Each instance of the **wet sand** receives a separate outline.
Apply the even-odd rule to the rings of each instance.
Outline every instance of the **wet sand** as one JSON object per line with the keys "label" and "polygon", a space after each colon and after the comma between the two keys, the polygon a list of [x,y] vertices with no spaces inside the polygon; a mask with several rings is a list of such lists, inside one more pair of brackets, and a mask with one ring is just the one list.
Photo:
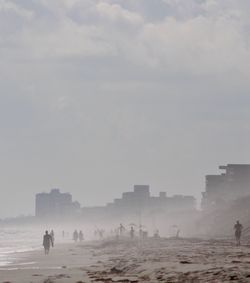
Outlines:
{"label": "wet sand", "polygon": [[9,265],[0,268],[0,283],[5,282],[14,283],[18,282],[19,283],[40,282],[44,283],[61,282],[61,283],[68,282],[92,282],[84,279],[88,278],[86,271],[96,260],[92,255],[91,249],[86,246],[71,244],[60,244],[51,249],[50,254],[45,257],[43,250],[38,251],[26,252],[17,254],[15,262]]}
{"label": "wet sand", "polygon": [[240,247],[236,247],[234,242],[226,240],[177,239],[149,239],[142,242],[137,240],[132,241],[126,239],[118,241],[110,240],[102,242],[95,243],[59,245],[52,250],[50,255],[46,256],[40,251],[29,253],[24,253],[20,255],[15,263],[0,270],[0,282],[46,283],[59,282],[57,283],[104,282],[108,283],[115,282],[185,282],[189,283],[208,282],[250,282],[250,246],[245,243]]}

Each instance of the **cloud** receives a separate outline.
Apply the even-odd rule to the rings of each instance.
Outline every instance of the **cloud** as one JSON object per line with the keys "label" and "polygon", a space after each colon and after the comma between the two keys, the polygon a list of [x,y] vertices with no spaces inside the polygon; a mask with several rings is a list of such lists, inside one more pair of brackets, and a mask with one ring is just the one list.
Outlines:
{"label": "cloud", "polygon": [[[186,1],[162,1],[155,5],[155,10],[162,5],[166,5],[166,15],[157,21],[150,20],[147,16],[148,12],[145,8],[150,2],[138,1],[129,2],[119,1],[51,1],[40,1],[53,19],[47,23],[47,15],[43,17],[30,7],[19,5],[11,1],[5,1],[1,4],[18,14],[22,19],[21,27],[16,35],[11,37],[10,44],[18,48],[18,52],[22,52],[30,58],[53,59],[72,57],[79,58],[93,57],[100,58],[111,57],[111,59],[123,62],[126,67],[139,65],[154,70],[160,68],[161,72],[196,74],[206,73],[210,74],[216,72],[221,73],[235,71],[239,71],[247,75],[248,71],[247,61],[249,57],[249,34],[248,30],[249,20],[244,16],[246,7],[243,0],[236,6],[233,1],[217,1],[213,0],[201,1],[190,0]],[[100,64],[104,64],[101,59]]]}
{"label": "cloud", "polygon": [[0,12],[2,15],[7,14],[7,17],[13,15],[18,16],[26,20],[30,20],[33,16],[33,12],[30,10],[28,10],[19,6],[13,2],[6,0],[1,0],[0,3]]}

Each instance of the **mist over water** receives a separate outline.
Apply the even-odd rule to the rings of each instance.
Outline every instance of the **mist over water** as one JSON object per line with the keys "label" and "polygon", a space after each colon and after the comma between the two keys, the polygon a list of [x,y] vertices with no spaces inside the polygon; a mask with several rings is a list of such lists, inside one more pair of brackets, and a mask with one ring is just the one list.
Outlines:
{"label": "mist over water", "polygon": [[0,2],[0,37],[2,41],[0,56],[0,83],[1,87],[0,100],[1,135],[0,146],[2,176],[0,182],[2,196],[0,202],[0,218],[25,214],[34,215],[34,194],[55,186],[70,191],[78,201],[87,206],[103,205],[119,195],[135,183],[150,183],[155,191],[165,190],[170,194],[191,194],[199,198],[204,185],[204,175],[209,172],[215,174],[217,164],[231,162],[250,162],[248,122],[250,118],[249,105],[249,61],[250,56],[249,41],[249,1],[210,0],[134,0],[76,0],[28,1],[6,0]]}
{"label": "mist over water", "polygon": [[[124,231],[123,235],[124,239],[130,239],[130,229],[132,225],[135,231],[135,238],[139,240],[140,238],[139,231],[140,229],[147,232],[147,237],[153,237],[154,233],[158,230],[160,237],[175,237],[179,229],[180,233],[180,236],[192,235],[191,227],[187,226],[191,223],[187,221],[190,216],[183,218],[182,216],[173,218],[168,218],[164,216],[155,218],[155,216],[147,217],[140,215],[135,217],[121,217],[119,220],[114,217],[114,219],[94,221],[90,222],[76,221],[73,219],[60,219],[60,221],[53,221],[49,220],[45,222],[39,221],[32,225],[14,225],[5,224],[5,228],[0,228],[0,266],[10,265],[16,262],[19,253],[30,252],[37,250],[41,250],[41,254],[43,254],[42,247],[43,236],[46,230],[50,232],[53,228],[55,235],[55,245],[66,244],[73,244],[73,232],[82,230],[84,237],[84,242],[105,240],[115,240],[119,234],[119,228],[121,224],[124,226]],[[103,237],[99,236],[98,231],[103,231]]]}
{"label": "mist over water", "polygon": [[10,0],[0,0],[0,258],[0,283],[52,283],[115,282],[146,283],[167,282],[171,283],[250,282],[250,137],[250,94],[250,0]]}
{"label": "mist over water", "polygon": [[38,249],[42,248],[41,247],[41,237],[39,237],[39,235],[38,230],[18,227],[17,228],[9,227],[7,228],[0,228],[0,266],[2,266],[8,263],[11,263],[15,258],[15,254],[18,253],[30,251]]}

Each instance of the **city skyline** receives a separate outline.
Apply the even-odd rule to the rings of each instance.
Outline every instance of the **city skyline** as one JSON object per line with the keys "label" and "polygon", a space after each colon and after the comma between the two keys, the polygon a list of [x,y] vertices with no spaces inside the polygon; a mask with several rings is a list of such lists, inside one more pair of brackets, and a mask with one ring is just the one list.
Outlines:
{"label": "city skyline", "polygon": [[51,218],[56,217],[62,218],[64,217],[69,218],[89,215],[91,217],[95,215],[105,215],[109,217],[114,214],[115,216],[119,211],[127,212],[132,211],[137,208],[137,201],[142,197],[143,202],[148,199],[145,204],[153,209],[160,208],[167,211],[170,207],[174,208],[176,206],[180,211],[186,207],[193,207],[197,212],[202,211],[206,213],[215,209],[221,209],[231,205],[236,201],[240,201],[245,197],[249,197],[250,177],[250,164],[228,164],[218,166],[218,170],[226,170],[223,173],[214,175],[209,174],[204,176],[204,189],[201,193],[201,203],[198,202],[194,195],[190,195],[178,194],[170,195],[165,191],[158,190],[158,195],[151,194],[151,190],[150,185],[134,185],[134,191],[123,191],[121,197],[114,197],[105,203],[99,204],[95,203],[91,205],[81,204],[78,200],[73,198],[72,194],[68,191],[62,192],[60,188],[51,188],[50,192],[44,190],[35,194],[34,212],[28,215],[43,219],[43,217]]}
{"label": "city skyline", "polygon": [[150,184],[154,195],[161,191],[167,191],[169,195],[180,194],[192,194],[199,200],[204,189],[204,175],[218,173],[217,164],[250,163],[249,143],[250,139],[249,123],[250,55],[249,38],[250,14],[250,2],[243,0],[234,1],[228,0],[136,0],[40,0],[36,1],[0,0],[0,129],[1,133],[0,146],[0,188],[1,192],[0,207],[0,218],[34,213],[34,194],[56,186],[69,191],[84,205],[101,205],[120,195],[134,184]]}
{"label": "city skyline", "polygon": [[111,219],[130,219],[130,223],[134,218],[138,219],[138,214],[143,215],[163,215],[183,213],[182,214],[193,212],[193,213],[197,212],[196,201],[193,196],[181,195],[167,196],[166,192],[160,192],[158,196],[152,195],[150,189],[150,185],[134,185],[132,191],[123,192],[121,197],[116,198],[102,206],[83,206],[77,201],[73,201],[73,196],[69,193],[62,192],[59,188],[54,188],[49,192],[44,192],[36,194],[35,209],[35,216],[37,220],[51,220],[66,221],[79,220],[91,222],[98,222],[102,219],[106,221],[111,221]]}

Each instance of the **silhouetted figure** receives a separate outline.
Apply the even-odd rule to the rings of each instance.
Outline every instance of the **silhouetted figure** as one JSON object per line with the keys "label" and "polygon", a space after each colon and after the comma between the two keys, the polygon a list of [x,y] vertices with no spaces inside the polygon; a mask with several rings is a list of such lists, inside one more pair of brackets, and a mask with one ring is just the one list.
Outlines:
{"label": "silhouetted figure", "polygon": [[81,243],[84,239],[84,236],[82,231],[80,231],[79,234],[79,240]]}
{"label": "silhouetted figure", "polygon": [[133,226],[131,226],[130,233],[130,238],[133,239],[134,239],[135,233]]}
{"label": "silhouetted figure", "polygon": [[239,245],[241,244],[240,241],[243,228],[243,226],[238,220],[234,226],[235,231],[236,245],[240,246]]}
{"label": "silhouetted figure", "polygon": [[121,237],[123,235],[125,231],[125,227],[121,224],[120,223],[119,232]]}
{"label": "silhouetted figure", "polygon": [[49,231],[45,231],[45,235],[43,237],[43,243],[45,254],[46,255],[50,254],[49,253],[50,248],[51,244],[53,247],[51,235],[47,232]]}
{"label": "silhouetted figure", "polygon": [[78,241],[79,235],[76,229],[73,234],[73,239],[76,243]]}
{"label": "silhouetted figure", "polygon": [[63,239],[65,237],[65,233],[63,229],[62,234]]}
{"label": "silhouetted figure", "polygon": [[52,243],[52,247],[54,247],[55,238],[54,233],[54,232],[55,231],[51,230],[50,234],[52,242],[51,245]]}

